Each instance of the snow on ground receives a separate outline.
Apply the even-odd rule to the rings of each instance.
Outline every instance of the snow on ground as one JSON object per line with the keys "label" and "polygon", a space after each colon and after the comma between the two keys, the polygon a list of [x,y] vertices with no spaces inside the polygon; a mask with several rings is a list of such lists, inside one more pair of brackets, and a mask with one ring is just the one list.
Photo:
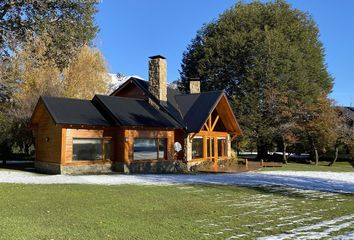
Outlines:
{"label": "snow on ground", "polygon": [[[269,240],[290,239],[322,239],[328,237],[331,233],[339,231],[348,228],[352,227],[354,224],[354,214],[352,214],[330,220],[321,222],[316,224],[306,226],[297,228],[291,230],[287,233],[259,238],[257,240]],[[342,237],[341,239],[348,239],[353,234],[352,232],[342,236],[338,236],[334,239],[338,239],[338,237]]]}
{"label": "snow on ground", "polygon": [[[218,193],[215,197],[215,204],[221,204],[230,209],[228,214],[217,219],[201,219],[195,220],[204,238],[211,238],[238,239],[254,239],[256,235],[267,237],[258,238],[263,240],[284,239],[326,239],[330,238],[334,240],[354,239],[354,217],[353,213],[329,220],[322,218],[322,212],[336,211],[338,204],[334,204],[327,208],[315,210],[311,208],[311,204],[304,205],[303,213],[298,213],[285,195],[295,196],[299,195],[303,196],[307,203],[315,204],[318,199],[325,199],[331,203],[342,203],[346,201],[341,193],[354,193],[354,173],[318,172],[285,171],[267,172],[253,172],[230,174],[137,174],[127,175],[123,174],[83,175],[74,176],[66,175],[47,175],[28,172],[3,170],[0,174],[0,183],[43,184],[89,184],[112,185],[130,184],[143,185],[169,185],[176,184],[179,190],[195,194],[204,194],[204,189],[199,188],[199,184],[219,184],[226,185],[259,186],[265,187],[270,194],[257,194],[251,199],[235,198],[231,193]],[[257,216],[250,222],[246,222],[241,226],[235,226],[233,219],[237,219],[242,215],[252,215]],[[285,226],[294,226],[291,230],[275,235],[269,233],[275,229],[280,229]],[[271,219],[265,220],[260,218],[271,213],[279,216],[280,223]],[[258,230],[248,231],[256,226]],[[239,213],[240,208],[246,211]]]}
{"label": "snow on ground", "polygon": [[348,193],[354,193],[354,173],[321,172],[283,171],[261,172],[253,172],[230,174],[134,174],[130,175],[120,174],[92,175],[81,175],[77,176],[67,175],[46,175],[28,172],[14,171],[5,171],[0,171],[0,183],[44,184],[89,184],[112,185],[130,184],[151,185],[191,184],[214,184],[235,185],[258,186],[281,186],[309,190]]}
{"label": "snow on ground", "polygon": [[[257,238],[263,240],[294,239],[326,239],[345,240],[354,239],[354,213],[349,213],[343,216],[328,220],[323,218],[324,215],[337,210],[338,202],[344,203],[347,199],[343,198],[343,194],[337,193],[298,189],[282,186],[280,187],[265,187],[267,192],[272,194],[257,193],[250,199],[246,196],[236,197],[232,194],[221,192],[216,195],[214,199],[216,204],[229,208],[227,215],[221,216],[217,219],[200,219],[195,221],[199,230],[204,238],[213,239],[220,238],[216,236],[221,236],[225,239],[255,239],[259,236],[266,236]],[[313,208],[317,203],[319,199],[325,199],[331,206],[324,208]],[[199,188],[198,184],[193,186],[182,186],[178,187],[181,191],[194,192]],[[304,199],[301,213],[297,210],[294,202],[300,201],[296,198],[300,196]],[[235,225],[242,216],[252,216],[252,218],[244,218],[242,224]],[[275,230],[281,234],[274,235],[270,234]],[[271,213],[273,219],[266,218]],[[284,232],[284,227],[291,228]],[[289,198],[285,195],[293,196],[293,198]],[[240,212],[240,209],[245,210]]]}

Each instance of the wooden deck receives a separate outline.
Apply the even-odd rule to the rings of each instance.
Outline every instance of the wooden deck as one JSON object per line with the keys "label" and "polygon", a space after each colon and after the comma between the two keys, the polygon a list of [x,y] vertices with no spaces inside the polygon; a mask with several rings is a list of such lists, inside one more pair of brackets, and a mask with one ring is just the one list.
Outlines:
{"label": "wooden deck", "polygon": [[258,170],[262,168],[262,167],[259,162],[249,162],[246,164],[238,164],[233,166],[223,167],[215,167],[204,169],[199,169],[198,172],[205,173],[230,173],[245,172]]}
{"label": "wooden deck", "polygon": [[199,169],[198,172],[203,173],[233,173],[242,172],[255,171],[260,169],[264,167],[282,167],[282,163],[274,162],[266,162],[260,161],[262,162],[256,161],[245,161],[236,165],[224,167],[214,167],[202,169]]}

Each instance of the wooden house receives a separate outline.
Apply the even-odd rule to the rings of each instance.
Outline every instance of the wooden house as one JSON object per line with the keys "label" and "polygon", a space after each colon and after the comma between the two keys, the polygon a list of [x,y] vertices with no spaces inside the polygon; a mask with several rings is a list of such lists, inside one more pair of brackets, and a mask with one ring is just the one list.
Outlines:
{"label": "wooden house", "polygon": [[116,171],[121,172],[172,172],[176,170],[176,162],[183,162],[189,167],[204,161],[217,161],[231,157],[231,142],[241,131],[224,91],[200,92],[200,81],[190,81],[190,94],[184,94],[167,86],[166,59],[161,56],[152,56],[149,61],[149,81],[131,77],[110,95],[97,95],[91,100],[86,100],[41,96],[32,116],[31,123],[35,136],[36,148],[35,166],[38,171],[48,173],[73,174]]}

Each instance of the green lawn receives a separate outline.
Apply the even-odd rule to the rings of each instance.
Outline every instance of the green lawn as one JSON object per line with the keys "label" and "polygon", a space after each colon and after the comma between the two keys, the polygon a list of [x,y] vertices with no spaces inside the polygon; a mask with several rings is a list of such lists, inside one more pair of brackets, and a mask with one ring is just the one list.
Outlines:
{"label": "green lawn", "polygon": [[[339,194],[294,190],[282,188],[251,188],[232,186],[185,185],[177,186],[142,186],[132,185],[110,186],[80,185],[30,185],[0,184],[1,201],[0,216],[0,239],[133,239],[253,239],[257,237],[278,234],[302,226],[340,217],[346,215],[354,214],[354,195]],[[337,235],[354,230],[352,225],[331,233],[331,235]]]}
{"label": "green lawn", "polygon": [[329,162],[320,161],[319,166],[315,166],[314,164],[296,163],[289,163],[285,165],[284,163],[282,167],[267,167],[262,169],[262,171],[291,171],[321,171],[342,172],[354,172],[354,168],[352,163],[348,162],[338,162],[336,163],[332,166],[328,166]]}

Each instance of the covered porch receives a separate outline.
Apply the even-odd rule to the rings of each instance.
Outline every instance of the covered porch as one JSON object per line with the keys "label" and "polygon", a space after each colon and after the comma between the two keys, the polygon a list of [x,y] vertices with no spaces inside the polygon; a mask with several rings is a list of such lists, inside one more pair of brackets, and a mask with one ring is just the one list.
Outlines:
{"label": "covered porch", "polygon": [[232,158],[232,152],[231,143],[235,140],[237,136],[241,135],[241,131],[225,95],[223,95],[218,102],[202,125],[200,131],[191,133],[189,134],[187,139],[189,147],[188,148],[189,155],[187,156],[189,165],[192,165],[207,161],[215,163],[214,164],[215,169],[221,160],[228,160]]}

